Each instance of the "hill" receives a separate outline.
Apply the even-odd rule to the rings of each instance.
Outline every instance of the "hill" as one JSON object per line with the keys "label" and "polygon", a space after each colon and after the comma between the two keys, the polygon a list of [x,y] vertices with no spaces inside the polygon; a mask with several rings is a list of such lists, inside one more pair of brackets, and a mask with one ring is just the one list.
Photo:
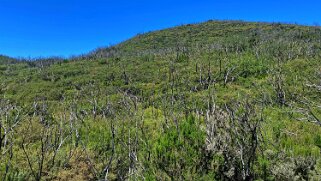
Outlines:
{"label": "hill", "polygon": [[0,159],[0,177],[6,180],[96,180],[102,179],[117,180],[132,179],[165,180],[290,180],[294,178],[300,180],[321,180],[321,29],[317,27],[303,26],[275,23],[252,23],[237,21],[209,21],[204,23],[185,25],[139,35],[112,47],[98,49],[88,54],[66,60],[55,58],[32,62],[24,61],[17,63],[0,65],[0,115],[1,119],[0,138],[0,150],[3,155]]}
{"label": "hill", "polygon": [[17,63],[19,62],[15,59],[7,56],[1,55],[0,56],[0,65],[10,64]]}

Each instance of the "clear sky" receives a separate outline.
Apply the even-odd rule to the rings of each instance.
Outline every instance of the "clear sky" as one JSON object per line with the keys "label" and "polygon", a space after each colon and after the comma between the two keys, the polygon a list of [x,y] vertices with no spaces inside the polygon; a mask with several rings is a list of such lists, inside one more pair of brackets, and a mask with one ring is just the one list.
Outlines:
{"label": "clear sky", "polygon": [[119,43],[139,33],[151,31],[188,23],[201,22],[211,19],[222,20],[240,20],[251,21],[282,22],[314,25],[321,22],[321,0],[269,0],[264,1],[254,0],[245,0],[241,1],[231,0],[161,0],[157,1],[147,0],[134,0],[130,1],[120,0],[21,0],[0,0],[0,54],[3,54],[15,57],[21,57],[60,56],[68,56],[86,53],[98,47]]}

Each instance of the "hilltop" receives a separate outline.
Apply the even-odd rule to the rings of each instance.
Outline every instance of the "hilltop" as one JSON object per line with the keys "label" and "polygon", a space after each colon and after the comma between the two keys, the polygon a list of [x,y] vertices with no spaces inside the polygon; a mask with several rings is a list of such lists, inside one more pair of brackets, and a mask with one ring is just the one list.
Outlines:
{"label": "hilltop", "polygon": [[321,179],[321,33],[321,29],[317,27],[275,23],[265,23],[234,21],[210,21],[202,23],[185,25],[138,35],[115,46],[95,50],[85,55],[68,59],[50,58],[33,62],[15,60],[4,56],[0,56],[0,115],[1,119],[0,150],[4,156],[0,158],[0,177],[5,179],[94,180],[107,178],[113,180],[131,179],[200,180],[258,180]]}
{"label": "hilltop", "polygon": [[19,63],[17,62],[19,61],[15,59],[7,56],[1,55],[0,56],[0,65],[7,64]]}

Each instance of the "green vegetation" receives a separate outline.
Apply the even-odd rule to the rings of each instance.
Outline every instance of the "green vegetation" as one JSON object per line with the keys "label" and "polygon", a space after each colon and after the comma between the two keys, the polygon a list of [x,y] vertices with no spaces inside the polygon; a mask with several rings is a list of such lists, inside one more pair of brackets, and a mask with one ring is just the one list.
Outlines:
{"label": "green vegetation", "polygon": [[321,180],[321,29],[317,27],[262,23],[250,23],[235,21],[209,21],[201,24],[186,25],[139,35],[129,40],[112,47],[98,49],[86,55],[68,59],[54,58],[41,59],[36,61],[18,60],[0,55],[0,180]]}

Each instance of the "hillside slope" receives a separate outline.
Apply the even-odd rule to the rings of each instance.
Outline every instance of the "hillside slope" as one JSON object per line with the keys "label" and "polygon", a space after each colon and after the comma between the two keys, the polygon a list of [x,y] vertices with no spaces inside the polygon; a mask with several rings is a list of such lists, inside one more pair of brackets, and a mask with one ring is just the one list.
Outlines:
{"label": "hillside slope", "polygon": [[321,28],[317,27],[263,23],[251,23],[236,21],[209,21],[201,24],[186,25],[139,35],[112,47],[98,49],[85,56],[65,60],[30,62],[0,65],[0,116],[1,120],[0,151],[4,154],[0,159],[0,177],[5,179],[50,180],[95,180],[107,178],[113,180],[133,179],[164,180],[286,180],[295,178],[299,180],[317,180],[321,178]]}
{"label": "hillside slope", "polygon": [[[239,21],[208,21],[208,22],[197,24],[190,24],[167,29],[144,34],[140,34],[133,38],[121,43],[113,47],[113,51],[115,48],[123,52],[128,52],[132,53],[147,52],[159,53],[171,49],[175,51],[178,48],[182,48],[214,50],[224,49],[231,52],[238,51],[254,50],[252,49],[261,50],[269,49],[271,51],[276,51],[275,49],[282,48],[278,51],[289,51],[289,49],[293,51],[292,53],[301,55],[305,53],[304,51],[311,51],[310,54],[317,53],[313,51],[320,50],[320,43],[321,29],[317,27],[301,26],[288,24],[272,23],[250,23]],[[103,49],[96,53],[101,53],[105,50]],[[296,51],[299,47],[302,50]]]}
{"label": "hillside slope", "polygon": [[0,65],[10,64],[17,63],[19,62],[15,59],[7,56],[1,55],[0,56]]}

